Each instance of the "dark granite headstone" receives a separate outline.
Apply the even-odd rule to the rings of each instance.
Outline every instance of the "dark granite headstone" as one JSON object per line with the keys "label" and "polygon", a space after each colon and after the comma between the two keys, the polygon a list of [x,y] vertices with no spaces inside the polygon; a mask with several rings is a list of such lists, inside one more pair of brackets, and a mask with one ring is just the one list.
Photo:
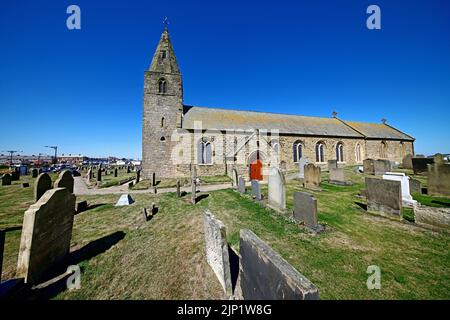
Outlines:
{"label": "dark granite headstone", "polygon": [[244,300],[315,300],[319,299],[319,289],[301,274],[291,265],[252,232],[244,229],[240,233],[240,285]]}
{"label": "dark granite headstone", "polygon": [[88,208],[88,204],[86,200],[78,202],[76,204],[76,212],[79,213],[87,210]]}
{"label": "dark granite headstone", "polygon": [[434,163],[434,159],[432,158],[424,158],[414,157],[413,159],[412,157],[412,162],[414,174],[417,175],[424,174],[428,172],[428,164],[432,164]]}
{"label": "dark granite headstone", "polygon": [[11,175],[9,173],[5,173],[1,178],[2,183],[0,184],[3,186],[7,185],[11,185],[11,180],[12,182]]}

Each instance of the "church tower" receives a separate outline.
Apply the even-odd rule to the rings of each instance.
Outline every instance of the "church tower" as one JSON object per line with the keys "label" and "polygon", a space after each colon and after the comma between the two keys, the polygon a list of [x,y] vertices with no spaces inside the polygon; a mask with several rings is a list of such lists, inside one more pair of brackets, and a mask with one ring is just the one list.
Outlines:
{"label": "church tower", "polygon": [[181,127],[182,122],[183,104],[183,93],[182,78],[178,66],[172,44],[170,40],[168,31],[166,27],[162,34],[151,63],[149,70],[145,72],[144,77],[143,114],[142,149],[142,166],[144,178],[150,178],[155,171],[157,177],[174,177],[176,166],[172,163],[171,154],[173,148],[177,142],[172,142],[171,137],[174,131]]}

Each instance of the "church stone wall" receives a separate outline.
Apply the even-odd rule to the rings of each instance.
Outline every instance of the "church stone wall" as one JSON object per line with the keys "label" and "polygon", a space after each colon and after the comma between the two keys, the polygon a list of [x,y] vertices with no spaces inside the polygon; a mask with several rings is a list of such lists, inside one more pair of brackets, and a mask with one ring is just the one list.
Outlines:
{"label": "church stone wall", "polygon": [[[375,140],[366,140],[366,149],[367,151],[366,158],[379,159],[386,159],[402,163],[403,157],[407,154],[414,154],[413,149],[413,143],[408,141],[403,142],[396,140],[383,140],[379,139],[379,140],[373,139]],[[386,157],[382,157],[381,153],[381,145],[383,141],[386,145]]]}

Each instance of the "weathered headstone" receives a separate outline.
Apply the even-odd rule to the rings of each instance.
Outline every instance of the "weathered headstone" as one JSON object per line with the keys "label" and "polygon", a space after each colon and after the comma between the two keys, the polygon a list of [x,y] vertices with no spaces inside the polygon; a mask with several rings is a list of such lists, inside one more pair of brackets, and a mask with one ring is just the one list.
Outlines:
{"label": "weathered headstone", "polygon": [[197,194],[196,196],[197,190],[197,185],[198,181],[197,174],[197,169],[195,165],[192,166],[191,177],[191,202],[192,204],[196,204],[196,200]]}
{"label": "weathered headstone", "polygon": [[40,198],[38,202],[30,206],[24,215],[17,269],[17,277],[22,277],[26,283],[36,283],[45,272],[55,265],[61,262],[69,253],[75,209],[75,203],[76,197],[65,188],[50,189]]}
{"label": "weathered headstone", "polygon": [[134,182],[132,181],[128,183],[128,189],[132,189],[134,185]]}
{"label": "weathered headstone", "polygon": [[3,186],[7,185],[11,185],[11,180],[12,182],[11,175],[9,173],[5,173],[1,178],[2,183],[0,184]]}
{"label": "weathered headstone", "polygon": [[91,168],[90,168],[87,173],[86,176],[86,178],[88,179],[88,183],[93,177],[93,173]]}
{"label": "weathered headstone", "polygon": [[156,186],[156,174],[154,171],[152,174],[152,186]]}
{"label": "weathered headstone", "polygon": [[388,172],[392,170],[391,166],[391,162],[389,160],[377,159],[379,160],[371,159],[365,159],[363,162],[364,173],[374,175],[382,175],[383,173]]}
{"label": "weathered headstone", "polygon": [[179,179],[177,179],[176,184],[176,192],[178,197],[181,197],[181,183]]}
{"label": "weathered headstone", "polygon": [[239,178],[237,170],[234,168],[233,167],[232,174],[232,183],[234,188],[237,189],[238,189],[238,184]]}
{"label": "weathered headstone", "polygon": [[61,172],[58,177],[54,184],[54,188],[64,188],[64,187],[68,189],[70,193],[73,193],[74,187],[74,179],[72,176],[72,175],[69,170],[65,170]]}
{"label": "weathered headstone", "polygon": [[46,191],[52,188],[52,182],[50,176],[46,173],[41,173],[38,177],[35,182],[34,189],[34,198],[36,202],[37,202]]}
{"label": "weathered headstone", "polygon": [[252,193],[255,198],[257,201],[261,201],[262,200],[261,187],[259,181],[255,180],[252,180],[251,183]]}
{"label": "weathered headstone", "polygon": [[328,160],[328,170],[333,169],[337,169],[338,167],[338,165],[337,160]]}
{"label": "weathered headstone", "polygon": [[342,168],[336,168],[330,167],[329,170],[329,182],[333,184],[344,185],[350,184],[345,178],[344,169]]}
{"label": "weathered headstone", "polygon": [[410,178],[409,181],[409,186],[411,195],[412,194],[416,193],[418,194],[422,194],[422,189],[421,182],[418,180]]}
{"label": "weathered headstone", "polygon": [[246,189],[245,182],[244,178],[240,176],[238,180],[238,189],[240,193],[246,193]]}
{"label": "weathered headstone", "polygon": [[413,169],[412,159],[412,155],[411,154],[407,154],[402,160],[402,165],[403,169]]}
{"label": "weathered headstone", "polygon": [[317,209],[317,200],[311,195],[307,193],[303,192],[294,192],[294,207],[293,216],[294,220],[304,222],[305,226],[313,230],[318,230]]}
{"label": "weathered headstone", "polygon": [[206,253],[207,261],[215,273],[225,292],[228,296],[232,296],[232,284],[230,268],[229,249],[226,237],[226,228],[222,222],[214,217],[209,210],[205,210],[203,217],[204,228],[206,248]]}
{"label": "weathered headstone", "polygon": [[117,202],[115,206],[126,206],[130,205],[135,202],[134,201],[132,197],[128,194],[123,194],[121,196]]}
{"label": "weathered headstone", "polygon": [[417,202],[417,201],[413,199],[410,193],[409,184],[409,180],[410,178],[403,173],[393,172],[387,172],[382,176],[384,180],[388,180],[399,181],[401,182],[401,186],[402,198],[403,205],[410,206],[411,206]]}
{"label": "weathered headstone", "polygon": [[127,166],[127,173],[130,173],[131,171],[130,166]]}
{"label": "weathered headstone", "polygon": [[428,194],[431,196],[439,196],[450,197],[450,164],[444,162],[442,156],[443,155],[437,155],[434,160],[434,164],[428,166],[428,171],[427,175],[428,183]]}
{"label": "weathered headstone", "polygon": [[102,180],[102,171],[101,166],[97,171],[97,182],[101,182]]}
{"label": "weathered headstone", "polygon": [[136,172],[136,184],[140,182],[140,177],[141,171],[139,168]]}
{"label": "weathered headstone", "polygon": [[321,177],[321,169],[319,166],[315,166],[315,165],[311,163],[307,165],[306,164],[305,168],[304,187],[309,189],[316,190],[320,189]]}
{"label": "weathered headstone", "polygon": [[116,167],[114,170],[114,177],[118,177],[118,170]]}
{"label": "weathered headstone", "polygon": [[281,210],[286,210],[286,200],[285,179],[283,173],[276,167],[271,167],[268,182],[268,204],[276,209]]}
{"label": "weathered headstone", "polygon": [[2,229],[0,229],[0,282],[1,284],[2,272],[3,254],[4,250],[5,238],[5,231]]}
{"label": "weathered headstone", "polygon": [[36,178],[38,175],[38,170],[35,168],[34,167],[31,171],[32,178]]}
{"label": "weathered headstone", "polygon": [[413,157],[412,159],[413,171],[415,175],[424,174],[426,174],[428,171],[428,164],[432,164],[434,163],[434,159],[433,158],[417,157]]}
{"label": "weathered headstone", "polygon": [[18,181],[20,178],[20,172],[18,171],[15,171],[11,172],[11,180],[14,181]]}
{"label": "weathered headstone", "polygon": [[319,299],[319,291],[317,287],[301,274],[291,265],[252,232],[244,229],[240,233],[240,285],[244,300],[315,300]]}
{"label": "weathered headstone", "polygon": [[386,180],[376,178],[366,177],[365,180],[365,186],[367,202],[367,210],[371,212],[381,212],[395,215],[400,216],[402,215],[402,200],[401,183],[400,181]]}
{"label": "weathered headstone", "polygon": [[413,207],[414,213],[415,223],[422,226],[426,227],[430,227],[433,229],[443,230],[449,232],[450,230],[450,208],[446,208],[430,207],[418,204]]}
{"label": "weathered headstone", "polygon": [[299,177],[300,179],[304,179],[305,166],[308,164],[308,160],[306,158],[302,157],[299,160]]}

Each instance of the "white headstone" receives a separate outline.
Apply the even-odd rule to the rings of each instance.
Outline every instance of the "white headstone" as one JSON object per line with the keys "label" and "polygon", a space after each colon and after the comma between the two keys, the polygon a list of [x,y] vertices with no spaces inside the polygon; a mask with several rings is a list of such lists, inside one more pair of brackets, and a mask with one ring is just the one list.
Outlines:
{"label": "white headstone", "polygon": [[402,201],[404,205],[411,206],[418,202],[417,201],[413,199],[410,193],[409,180],[410,178],[403,173],[395,172],[387,172],[381,177],[385,180],[401,181],[401,184]]}
{"label": "white headstone", "polygon": [[302,179],[304,178],[304,166],[308,164],[308,160],[305,158],[301,157],[299,161],[299,178]]}
{"label": "white headstone", "polygon": [[129,194],[122,194],[115,206],[127,206],[135,202]]}
{"label": "white headstone", "polygon": [[286,200],[285,181],[283,173],[277,167],[271,167],[268,182],[268,199],[269,205],[282,210],[286,209]]}

